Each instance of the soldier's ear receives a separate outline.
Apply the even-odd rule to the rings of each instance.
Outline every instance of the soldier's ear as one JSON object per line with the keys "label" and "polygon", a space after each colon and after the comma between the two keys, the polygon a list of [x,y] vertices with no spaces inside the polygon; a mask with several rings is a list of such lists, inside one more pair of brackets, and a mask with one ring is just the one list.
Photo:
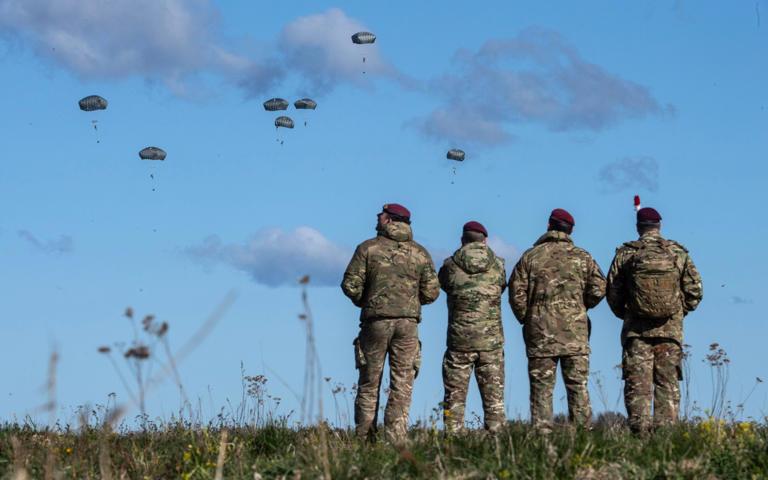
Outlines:
{"label": "soldier's ear", "polygon": [[484,237],[482,241],[483,244],[486,244],[487,242],[487,237]]}

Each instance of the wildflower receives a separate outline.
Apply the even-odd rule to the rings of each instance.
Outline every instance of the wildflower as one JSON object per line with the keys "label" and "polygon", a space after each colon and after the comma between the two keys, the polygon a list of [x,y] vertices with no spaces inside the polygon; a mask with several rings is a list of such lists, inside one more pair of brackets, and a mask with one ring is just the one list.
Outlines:
{"label": "wildflower", "polygon": [[168,330],[169,326],[167,322],[163,322],[161,325],[161,326],[157,332],[157,335],[158,337],[162,337]]}
{"label": "wildflower", "polygon": [[98,352],[101,353],[110,353],[111,349],[111,348],[107,346],[103,346],[98,348]]}
{"label": "wildflower", "polygon": [[127,307],[124,314],[126,318],[133,318],[133,311],[131,307]]}
{"label": "wildflower", "polygon": [[71,448],[67,448],[66,451],[66,453],[69,453],[67,454],[71,453],[72,449]]}

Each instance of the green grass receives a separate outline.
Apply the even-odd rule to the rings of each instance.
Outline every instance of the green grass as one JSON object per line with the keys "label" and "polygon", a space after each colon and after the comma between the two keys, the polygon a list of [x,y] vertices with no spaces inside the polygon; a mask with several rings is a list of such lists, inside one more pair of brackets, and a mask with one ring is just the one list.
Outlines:
{"label": "green grass", "polygon": [[[697,422],[681,423],[644,438],[634,436],[622,425],[597,425],[590,432],[560,425],[547,437],[536,434],[526,422],[513,421],[497,436],[489,436],[480,431],[470,431],[466,435],[447,437],[435,426],[411,428],[406,443],[394,444],[384,440],[373,443],[359,441],[349,430],[318,427],[296,429],[279,422],[258,428],[237,426],[227,428],[222,478],[244,479],[263,478],[326,478],[326,470],[334,478],[563,478],[590,479],[637,478],[688,478],[700,480],[712,478],[768,478],[768,428],[765,424],[743,423],[728,424],[710,419]],[[88,426],[75,429],[42,430],[29,425],[7,424],[0,427],[0,478],[18,478],[23,469],[30,478],[113,478],[150,479],[181,478],[198,479],[215,478],[223,429],[178,422],[169,424],[149,423],[143,431],[101,429]]]}

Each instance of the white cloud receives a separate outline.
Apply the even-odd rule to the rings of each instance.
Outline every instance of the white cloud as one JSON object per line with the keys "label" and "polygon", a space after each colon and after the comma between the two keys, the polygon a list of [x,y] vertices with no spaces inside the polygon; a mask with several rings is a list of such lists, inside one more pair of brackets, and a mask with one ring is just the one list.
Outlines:
{"label": "white cloud", "polygon": [[61,254],[73,252],[74,247],[74,242],[71,236],[65,235],[61,235],[57,240],[52,240],[42,241],[30,232],[26,230],[19,230],[17,233],[19,237],[27,241],[32,246],[39,251],[47,253]]}
{"label": "white cloud", "polygon": [[430,82],[430,90],[442,97],[442,104],[430,114],[414,119],[426,136],[452,141],[463,140],[491,146],[512,140],[516,137],[505,129],[508,124],[516,122],[538,123],[554,131],[577,130],[599,131],[629,118],[640,118],[648,115],[673,113],[673,107],[660,105],[646,87],[606,71],[601,67],[582,58],[577,49],[567,43],[558,32],[531,26],[512,39],[487,41],[476,53],[462,48],[456,52],[449,72]]}
{"label": "white cloud", "polygon": [[513,245],[505,242],[501,236],[488,236],[487,243],[495,253],[498,256],[504,258],[508,275],[522,254],[519,249]]}
{"label": "white cloud", "polygon": [[380,76],[394,80],[407,87],[414,86],[414,81],[400,72],[389,62],[382,57],[379,47],[376,43],[363,45],[354,44],[351,39],[352,34],[361,31],[370,31],[369,27],[359,20],[347,16],[341,9],[332,8],[323,13],[304,16],[298,18],[284,27],[279,37],[278,45],[284,56],[284,62],[289,70],[301,73],[314,91],[329,91],[342,82],[363,86],[369,84],[371,76]]}
{"label": "white cloud", "polygon": [[624,157],[603,166],[598,173],[598,179],[600,183],[601,190],[605,192],[617,192],[631,188],[636,189],[645,189],[652,192],[658,191],[658,186],[659,168],[656,160],[651,157]]}
{"label": "white cloud", "polygon": [[344,271],[352,255],[352,250],[335,244],[318,231],[308,226],[300,226],[292,232],[287,232],[277,227],[269,228],[260,231],[241,244],[224,244],[218,236],[211,236],[205,239],[202,245],[187,248],[186,253],[195,259],[205,263],[224,263],[249,274],[255,282],[275,287],[283,285],[297,285],[298,280],[305,275],[310,275],[312,284],[324,286],[336,286],[340,285]]}
{"label": "white cloud", "polygon": [[123,78],[135,75],[150,80],[161,80],[177,95],[190,95],[189,85],[199,73],[215,73],[247,87],[265,89],[281,74],[272,69],[268,70],[247,57],[224,48],[219,34],[220,12],[210,0],[0,0],[0,34],[13,35],[29,43],[40,56],[47,57],[84,78]]}

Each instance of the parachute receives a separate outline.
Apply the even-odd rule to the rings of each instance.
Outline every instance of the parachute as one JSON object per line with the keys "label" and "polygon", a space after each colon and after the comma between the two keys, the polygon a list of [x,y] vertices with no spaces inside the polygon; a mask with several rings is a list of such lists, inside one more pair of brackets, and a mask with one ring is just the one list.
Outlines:
{"label": "parachute", "polygon": [[294,102],[294,107],[297,109],[310,109],[314,110],[316,108],[317,104],[316,102],[308,98],[303,98],[305,99],[296,100],[298,101]]}
{"label": "parachute", "polygon": [[358,44],[370,44],[375,42],[376,37],[373,33],[369,32],[358,32],[351,36],[353,43]]}
{"label": "parachute", "polygon": [[265,110],[270,111],[285,110],[288,108],[289,104],[287,101],[281,98],[273,98],[263,103]]}
{"label": "parachute", "polygon": [[165,159],[167,154],[164,150],[160,149],[161,148],[151,146],[143,149],[139,153],[140,158],[144,160],[157,160],[161,161]]}
{"label": "parachute", "polygon": [[447,159],[451,160],[460,161],[464,161],[465,157],[465,153],[463,150],[457,149],[452,149],[447,152],[446,157]]}
{"label": "parachute", "polygon": [[107,100],[100,96],[96,95],[90,95],[79,100],[79,108],[84,111],[89,111],[102,110],[106,109],[108,104]]}
{"label": "parachute", "polygon": [[285,116],[281,116],[275,119],[275,126],[277,127],[281,127],[293,129],[294,128],[294,124],[293,120],[289,117]]}

